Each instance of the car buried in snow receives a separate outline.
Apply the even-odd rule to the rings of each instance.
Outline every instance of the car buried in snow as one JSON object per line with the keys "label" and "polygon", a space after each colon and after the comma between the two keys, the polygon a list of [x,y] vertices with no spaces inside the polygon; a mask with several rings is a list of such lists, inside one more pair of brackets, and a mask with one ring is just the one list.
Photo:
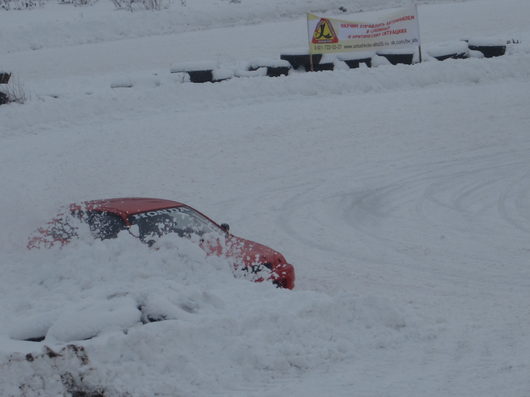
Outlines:
{"label": "car buried in snow", "polygon": [[188,238],[196,242],[208,254],[227,258],[233,267],[234,275],[258,282],[269,281],[281,288],[293,289],[295,278],[294,267],[288,263],[282,254],[264,245],[232,235],[227,224],[218,224],[202,213],[185,204],[170,200],[151,198],[114,198],[112,199],[94,200],[71,205],[31,236],[27,245],[28,249],[62,246],[79,237],[79,227],[84,224],[88,225],[92,238],[103,240],[116,238],[120,232],[126,231],[148,246],[156,248],[156,242],[163,236],[173,235],[182,238]]}

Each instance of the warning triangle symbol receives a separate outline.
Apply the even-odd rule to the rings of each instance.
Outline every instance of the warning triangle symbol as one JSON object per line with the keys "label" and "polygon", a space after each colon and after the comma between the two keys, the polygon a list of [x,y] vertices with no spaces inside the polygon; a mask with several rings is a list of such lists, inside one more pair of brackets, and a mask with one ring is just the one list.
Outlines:
{"label": "warning triangle symbol", "polygon": [[338,38],[329,19],[321,18],[314,31],[313,36],[312,43],[316,44],[325,43],[338,43]]}

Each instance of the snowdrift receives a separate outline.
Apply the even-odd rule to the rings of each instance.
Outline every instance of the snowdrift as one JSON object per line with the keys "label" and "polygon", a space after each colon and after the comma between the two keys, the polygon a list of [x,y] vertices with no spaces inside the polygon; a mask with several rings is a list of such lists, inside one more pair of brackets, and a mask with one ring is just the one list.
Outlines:
{"label": "snowdrift", "polygon": [[[229,263],[219,258],[205,257],[202,250],[186,240],[167,238],[159,250],[149,250],[127,234],[122,233],[117,240],[98,241],[82,240],[57,249],[31,251],[13,258],[11,264],[4,263],[4,280],[10,280],[1,315],[6,320],[0,344],[4,351],[10,345],[22,354],[3,353],[0,383],[5,390],[22,390],[29,395],[48,395],[72,390],[105,391],[106,395],[146,396],[154,392],[166,395],[206,395],[217,387],[229,390],[236,384],[251,387],[260,379],[264,382],[293,377],[303,372],[319,371],[323,367],[351,357],[354,352],[374,348],[386,348],[417,331],[410,318],[392,303],[382,298],[342,295],[333,297],[320,293],[305,291],[293,292],[276,289],[270,284],[257,284],[233,278]],[[82,357],[75,353],[76,349],[84,349]],[[20,274],[26,274],[22,285]],[[30,360],[25,354],[36,354]],[[142,379],[141,385],[136,381],[139,375]]]}

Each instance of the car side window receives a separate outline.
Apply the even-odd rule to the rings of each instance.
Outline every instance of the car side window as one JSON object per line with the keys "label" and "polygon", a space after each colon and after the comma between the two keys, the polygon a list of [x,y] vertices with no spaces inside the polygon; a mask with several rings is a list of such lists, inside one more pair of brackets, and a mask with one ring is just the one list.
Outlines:
{"label": "car side window", "polygon": [[93,211],[88,213],[87,222],[94,237],[102,240],[116,238],[118,235],[118,233],[126,228],[124,222],[118,215],[108,212]]}
{"label": "car side window", "polygon": [[150,216],[146,218],[140,219],[135,223],[138,224],[140,232],[140,239],[147,242],[162,236],[169,233],[176,233],[181,234],[181,230],[178,226],[178,224],[174,218],[166,214],[159,214],[161,215]]}
{"label": "car side window", "polygon": [[179,207],[145,212],[133,215],[129,219],[132,225],[138,225],[139,229],[139,236],[142,241],[147,242],[153,241],[164,235],[171,233],[175,233],[181,237],[190,237],[194,235],[202,236],[207,233],[213,233],[222,234],[222,231],[210,221],[194,211],[185,207]]}

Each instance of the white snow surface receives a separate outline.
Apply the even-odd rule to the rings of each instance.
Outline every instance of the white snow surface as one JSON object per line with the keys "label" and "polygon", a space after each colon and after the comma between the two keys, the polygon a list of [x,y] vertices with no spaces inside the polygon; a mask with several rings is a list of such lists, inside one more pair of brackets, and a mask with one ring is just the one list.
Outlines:
{"label": "white snow surface", "polygon": [[[277,59],[285,49],[303,47],[306,39],[305,11],[337,16],[340,5],[348,10],[341,18],[356,18],[350,13],[405,5],[406,1],[249,0],[188,0],[185,6],[177,0],[161,11],[117,12],[109,1],[82,8],[52,3],[30,11],[0,11],[0,70],[10,71],[29,99],[25,104],[0,105],[0,388],[2,396],[70,396],[79,386],[111,396],[432,396],[530,396],[530,49],[529,0],[425,1],[418,3],[425,62],[411,66],[376,63],[377,67],[314,73],[291,72],[287,77],[269,78],[253,72],[218,83],[194,84],[169,70],[176,65],[217,64],[220,75],[260,58]],[[166,238],[157,250],[149,249],[125,232],[115,240],[93,241],[87,234],[61,249],[26,250],[27,237],[67,203],[91,199],[129,196],[161,197],[188,203],[220,222],[228,222],[235,234],[263,243],[283,253],[296,269],[296,288],[291,292],[234,278],[225,259],[208,257],[192,242]],[[462,38],[484,42],[517,40],[502,58],[434,61],[427,49],[456,48]],[[125,82],[129,88],[111,89]]]}

